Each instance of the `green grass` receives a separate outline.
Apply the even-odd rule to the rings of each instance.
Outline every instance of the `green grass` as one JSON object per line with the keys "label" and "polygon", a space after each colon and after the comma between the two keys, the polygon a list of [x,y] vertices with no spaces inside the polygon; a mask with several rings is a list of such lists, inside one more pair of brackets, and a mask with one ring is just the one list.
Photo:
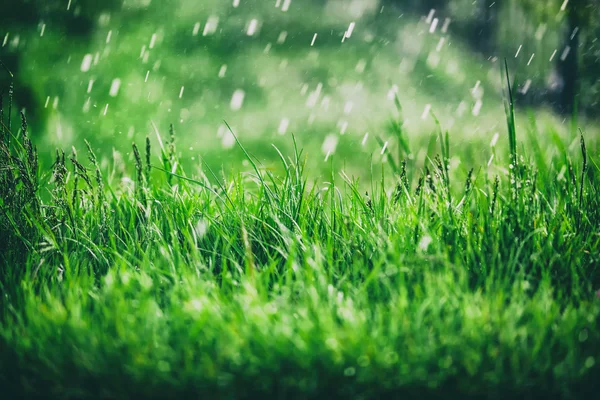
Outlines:
{"label": "green grass", "polygon": [[3,124],[0,151],[0,387],[15,397],[96,398],[384,398],[388,396],[415,398],[538,396],[592,398],[600,371],[600,303],[595,292],[600,286],[600,206],[597,143],[582,136],[577,150],[553,134],[554,146],[531,127],[528,146],[520,144],[510,97],[507,106],[510,146],[499,143],[495,159],[487,165],[452,167],[451,158],[481,150],[464,147],[455,155],[448,134],[440,130],[430,145],[442,156],[428,158],[422,169],[415,161],[400,122],[392,127],[398,139],[388,147],[388,166],[372,173],[370,182],[357,182],[335,167],[325,182],[308,180],[304,168],[308,161],[299,150],[280,156],[281,168],[260,165],[238,141],[240,154],[249,162],[250,170],[225,176],[206,167],[196,175],[187,175],[177,157],[174,135],[162,139],[159,158],[148,143],[143,151],[134,146],[131,164],[117,159],[104,169],[89,146],[87,154],[58,152],[52,171],[41,171],[24,121],[19,132]]}

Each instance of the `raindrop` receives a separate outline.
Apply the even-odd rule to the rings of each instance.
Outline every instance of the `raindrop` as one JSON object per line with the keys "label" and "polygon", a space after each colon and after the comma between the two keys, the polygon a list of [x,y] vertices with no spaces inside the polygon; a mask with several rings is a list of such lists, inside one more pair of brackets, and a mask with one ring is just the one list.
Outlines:
{"label": "raindrop", "polygon": [[151,39],[149,45],[149,49],[153,49],[156,43],[157,36],[156,33],[153,33],[151,37]]}
{"label": "raindrop", "polygon": [[346,32],[345,36],[346,38],[350,38],[354,30],[355,26],[355,22],[351,22]]}
{"label": "raindrop", "polygon": [[362,73],[365,71],[366,65],[366,60],[362,59],[360,59],[357,64],[355,68],[355,71],[358,73]]}
{"label": "raindrop", "polygon": [[285,43],[286,39],[288,34],[287,31],[282,31],[279,35],[277,41],[278,44],[282,44]]}
{"label": "raindrop", "polygon": [[436,29],[439,22],[438,18],[434,18],[431,24],[429,31],[429,33],[434,33]]}
{"label": "raindrop", "polygon": [[246,33],[248,36],[252,36],[257,32],[259,23],[257,19],[252,19],[248,24]]}
{"label": "raindrop", "polygon": [[219,18],[216,16],[210,16],[207,20],[206,24],[205,24],[203,32],[203,36],[206,36],[211,35],[215,33],[217,29],[219,21]]}
{"label": "raindrop", "polygon": [[431,104],[426,104],[426,105],[422,114],[421,119],[424,120],[428,117],[431,110]]}
{"label": "raindrop", "polygon": [[283,118],[280,122],[279,129],[278,127],[278,132],[280,135],[284,135],[286,133],[289,126],[289,119],[285,118]]}
{"label": "raindrop", "polygon": [[435,9],[431,9],[427,17],[425,22],[428,24],[431,24],[436,11]]}
{"label": "raindrop", "polygon": [[86,54],[83,59],[82,61],[81,68],[80,68],[82,72],[86,72],[90,70],[93,59],[93,58],[92,54]]}
{"label": "raindrop", "polygon": [[109,94],[111,97],[115,97],[118,95],[120,88],[121,84],[121,80],[119,78],[115,78],[112,82],[110,89]]}
{"label": "raindrop", "polygon": [[478,99],[475,104],[472,110],[472,111],[473,116],[478,116],[480,113],[482,106],[482,100],[480,99]]}
{"label": "raindrop", "polygon": [[244,101],[245,96],[245,92],[241,89],[237,89],[233,94],[231,101],[230,106],[232,110],[236,111],[241,109]]}
{"label": "raindrop", "polygon": [[380,153],[380,155],[384,155],[385,152],[388,146],[389,142],[387,140],[384,144]]}
{"label": "raindrop", "polygon": [[535,53],[533,53],[530,58],[527,64],[528,67],[531,63],[535,55]]}
{"label": "raindrop", "polygon": [[444,33],[447,33],[448,31],[449,26],[451,22],[451,20],[450,18],[446,18],[443,25],[441,30],[443,34]]}
{"label": "raindrop", "polygon": [[322,151],[328,158],[330,153],[334,153],[337,147],[339,139],[338,139],[337,135],[333,134],[329,134],[331,135],[326,136],[322,145]]}
{"label": "raindrop", "polygon": [[363,137],[361,144],[363,147],[366,144],[369,134],[367,131]]}
{"label": "raindrop", "polygon": [[493,137],[490,143],[490,147],[495,147],[499,139],[499,134],[500,133],[496,132]]}
{"label": "raindrop", "polygon": [[520,45],[515,55],[515,58],[517,58],[522,48],[522,45]]}

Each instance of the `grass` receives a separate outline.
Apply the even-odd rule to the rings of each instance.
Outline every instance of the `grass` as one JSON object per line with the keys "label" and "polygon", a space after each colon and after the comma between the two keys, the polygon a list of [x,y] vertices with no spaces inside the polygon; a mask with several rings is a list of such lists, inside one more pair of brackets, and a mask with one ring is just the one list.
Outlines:
{"label": "grass", "polygon": [[[438,144],[442,156],[429,158],[422,169],[414,164],[401,122],[394,124],[399,151],[387,151],[388,166],[369,182],[357,182],[340,170],[323,183],[306,179],[307,160],[297,148],[289,158],[278,151],[282,174],[262,165],[237,141],[252,170],[222,177],[208,167],[196,176],[187,175],[178,159],[174,131],[161,143],[158,159],[147,140],[143,152],[134,144],[132,166],[117,158],[104,169],[89,145],[86,157],[74,150],[68,155],[58,150],[52,171],[41,171],[24,117],[17,133],[2,122],[0,154],[0,386],[15,397],[72,398],[367,398],[520,397],[581,398],[595,394],[600,368],[600,303],[594,291],[600,288],[600,220],[599,171],[596,154],[589,154],[582,132],[579,156],[555,135],[556,150],[549,159],[546,141],[538,143],[539,132],[529,132],[530,150],[520,151],[511,97],[507,101],[509,148],[491,164],[469,168],[465,178],[453,166],[449,134],[439,129]],[[117,180],[124,173],[134,178]]]}

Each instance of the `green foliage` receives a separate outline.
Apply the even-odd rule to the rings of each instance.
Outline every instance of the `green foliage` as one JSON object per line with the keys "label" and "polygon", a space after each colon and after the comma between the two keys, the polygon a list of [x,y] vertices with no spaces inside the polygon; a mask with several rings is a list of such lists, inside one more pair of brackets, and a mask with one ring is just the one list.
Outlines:
{"label": "green foliage", "polygon": [[[173,130],[167,148],[162,150],[162,167],[156,166],[149,144],[144,158],[134,143],[130,167],[115,159],[104,172],[92,147],[88,145],[89,163],[59,151],[51,176],[39,173],[25,123],[19,135],[3,135],[0,170],[3,183],[0,225],[2,232],[0,328],[0,385],[16,394],[59,398],[270,397],[447,397],[515,396],[580,397],[593,394],[600,365],[600,305],[593,292],[600,284],[600,204],[596,142],[578,138],[583,155],[575,157],[555,135],[559,147],[547,168],[545,155],[532,135],[533,163],[517,152],[515,115],[509,117],[511,160],[519,156],[519,167],[508,172],[505,165],[471,169],[464,180],[451,166],[450,135],[439,130],[440,156],[429,160],[425,170],[407,171],[407,163],[394,159],[395,176],[373,180],[366,197],[359,183],[341,172],[326,183],[308,182],[303,171],[306,159],[297,148],[289,159],[276,149],[284,174],[277,174],[261,164],[237,141],[251,169],[228,178],[216,175],[209,167],[191,177],[180,167]],[[136,178],[111,184],[109,177],[121,167]],[[401,125],[397,122],[398,145],[403,147]]]}

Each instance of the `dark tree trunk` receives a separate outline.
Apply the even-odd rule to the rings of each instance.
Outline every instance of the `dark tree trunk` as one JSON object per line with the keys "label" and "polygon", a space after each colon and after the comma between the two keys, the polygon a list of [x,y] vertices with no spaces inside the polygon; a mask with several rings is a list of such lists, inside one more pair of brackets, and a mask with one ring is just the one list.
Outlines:
{"label": "dark tree trunk", "polygon": [[580,33],[581,27],[580,20],[577,8],[581,1],[570,1],[567,13],[567,25],[565,33],[565,44],[563,50],[567,56],[561,56],[558,60],[558,66],[557,68],[563,83],[558,106],[560,112],[567,115],[571,115],[575,110],[577,97],[579,92],[579,76],[578,72],[579,66],[579,55]]}

